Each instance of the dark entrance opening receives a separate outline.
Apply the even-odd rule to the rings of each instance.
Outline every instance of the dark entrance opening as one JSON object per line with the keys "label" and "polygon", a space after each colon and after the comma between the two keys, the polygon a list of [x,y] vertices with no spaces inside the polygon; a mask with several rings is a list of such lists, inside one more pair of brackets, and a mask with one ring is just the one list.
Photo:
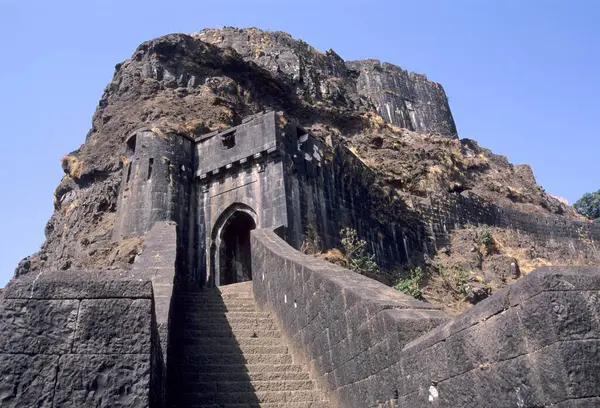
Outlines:
{"label": "dark entrance opening", "polygon": [[250,240],[250,231],[256,228],[255,220],[248,213],[241,211],[235,211],[228,219],[222,229],[219,262],[219,280],[218,285],[224,285],[252,280]]}

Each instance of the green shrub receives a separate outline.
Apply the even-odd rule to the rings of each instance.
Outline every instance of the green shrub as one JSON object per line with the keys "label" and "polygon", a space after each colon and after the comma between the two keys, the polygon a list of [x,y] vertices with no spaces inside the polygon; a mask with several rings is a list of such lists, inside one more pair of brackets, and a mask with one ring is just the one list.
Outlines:
{"label": "green shrub", "polygon": [[358,273],[366,275],[374,275],[378,274],[380,270],[375,260],[375,256],[366,250],[367,242],[358,237],[356,230],[349,228],[345,228],[341,230],[341,241],[347,260],[348,268]]}
{"label": "green shrub", "polygon": [[423,273],[421,267],[416,267],[409,270],[409,274],[408,278],[398,280],[396,284],[392,287],[401,292],[418,299],[422,299],[422,295],[421,284],[423,277]]}
{"label": "green shrub", "polygon": [[573,206],[578,213],[583,215],[593,220],[599,221],[597,220],[600,219],[600,190],[592,193],[588,193],[584,194],[581,198],[574,203]]}
{"label": "green shrub", "polygon": [[487,249],[491,248],[493,244],[493,238],[492,233],[488,226],[483,226],[479,228],[478,228],[476,238],[478,243],[482,245]]}
{"label": "green shrub", "polygon": [[456,285],[461,296],[462,296],[466,298],[468,295],[468,275],[467,271],[463,268],[459,268],[457,269],[456,278]]}

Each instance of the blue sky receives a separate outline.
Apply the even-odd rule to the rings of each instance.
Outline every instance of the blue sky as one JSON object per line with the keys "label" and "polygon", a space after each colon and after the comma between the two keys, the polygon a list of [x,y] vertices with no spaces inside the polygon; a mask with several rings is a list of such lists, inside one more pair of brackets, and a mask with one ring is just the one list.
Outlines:
{"label": "blue sky", "polygon": [[2,196],[0,203],[0,287],[9,280],[18,261],[38,249],[44,238],[43,228],[52,213],[52,193],[62,176],[59,159],[83,143],[99,98],[113,74],[115,64],[129,57],[139,43],[170,32],[194,32],[206,27],[237,26],[286,31],[323,51],[332,48],[345,59],[377,58],[426,75],[444,85],[461,137],[475,139],[482,145],[508,157],[511,162],[532,164],[538,182],[549,192],[573,202],[584,193],[600,189],[598,177],[600,69],[600,2],[593,0],[558,1],[552,0],[325,1],[292,2],[285,0],[175,1],[14,1],[0,0],[0,134],[1,140],[0,181]]}

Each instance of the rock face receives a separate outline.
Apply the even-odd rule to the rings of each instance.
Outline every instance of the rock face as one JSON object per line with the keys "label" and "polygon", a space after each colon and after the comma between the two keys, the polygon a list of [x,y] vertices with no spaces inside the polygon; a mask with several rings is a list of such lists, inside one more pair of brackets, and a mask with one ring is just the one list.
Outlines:
{"label": "rock face", "polygon": [[[332,50],[323,53],[283,32],[267,32],[256,29],[221,28],[205,30],[192,35],[172,34],[143,43],[136,50],[130,59],[116,65],[114,77],[106,88],[93,117],[92,127],[81,147],[63,158],[62,165],[66,175],[54,192],[55,211],[45,228],[46,240],[39,252],[23,260],[17,267],[16,276],[38,270],[127,269],[141,250],[142,238],[116,239],[114,230],[122,169],[128,163],[127,138],[135,131],[145,126],[159,134],[180,133],[192,138],[240,124],[244,117],[267,110],[284,111],[287,116],[320,137],[344,141],[358,150],[362,159],[372,167],[391,188],[419,195],[441,192],[470,190],[486,198],[498,197],[533,209],[558,214],[568,212],[567,207],[540,190],[529,172],[515,168],[506,161],[487,158],[484,151],[456,138],[456,129],[443,88],[421,75],[411,74],[395,66],[373,60],[346,62]],[[520,180],[514,188],[512,179]],[[400,173],[389,168],[401,168]]]}
{"label": "rock face", "polygon": [[225,28],[217,30],[205,30],[197,34],[197,38],[223,48],[230,47],[237,51],[245,60],[254,62],[269,71],[277,77],[293,85],[299,97],[309,102],[335,105],[355,109],[362,107],[373,110],[391,124],[421,132],[431,132],[450,137],[456,136],[456,129],[444,90],[440,84],[429,81],[424,75],[409,73],[394,65],[373,60],[346,62],[331,49],[323,54],[304,42],[296,40],[284,32],[266,32],[254,29]]}
{"label": "rock face", "polygon": [[428,81],[424,75],[407,72],[394,65],[387,63],[382,64],[377,60],[365,60],[346,63],[347,65],[360,73],[357,83],[357,89],[361,97],[366,97],[376,108],[377,113],[390,123],[409,130],[426,133],[431,132],[441,135],[451,136],[456,134],[456,127],[451,114],[446,94],[440,84]]}

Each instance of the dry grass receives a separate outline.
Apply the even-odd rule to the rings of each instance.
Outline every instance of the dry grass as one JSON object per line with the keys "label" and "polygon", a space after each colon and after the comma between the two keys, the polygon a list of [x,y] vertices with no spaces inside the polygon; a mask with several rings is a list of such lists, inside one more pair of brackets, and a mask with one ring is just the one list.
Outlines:
{"label": "dry grass", "polygon": [[335,264],[343,266],[347,264],[347,258],[338,248],[334,248],[326,251],[327,252],[316,254],[315,256]]}
{"label": "dry grass", "polygon": [[359,156],[358,151],[355,147],[351,146],[346,148],[348,149],[347,150],[351,152],[357,159],[361,161],[365,166],[370,167],[368,163]]}
{"label": "dry grass", "polygon": [[61,160],[61,165],[64,170],[71,178],[75,179],[79,179],[83,175],[84,169],[84,162],[80,160],[76,157],[71,155],[65,155]]}
{"label": "dry grass", "polygon": [[522,274],[526,274],[539,267],[546,266],[552,266],[553,262],[547,258],[537,257],[532,258],[527,252],[526,248],[516,248],[511,246],[512,239],[504,234],[494,233],[494,243],[497,251],[508,256],[516,259]]}
{"label": "dry grass", "polygon": [[80,201],[79,199],[75,199],[70,202],[69,203],[64,210],[65,216],[69,216],[75,208],[76,208],[80,205]]}

